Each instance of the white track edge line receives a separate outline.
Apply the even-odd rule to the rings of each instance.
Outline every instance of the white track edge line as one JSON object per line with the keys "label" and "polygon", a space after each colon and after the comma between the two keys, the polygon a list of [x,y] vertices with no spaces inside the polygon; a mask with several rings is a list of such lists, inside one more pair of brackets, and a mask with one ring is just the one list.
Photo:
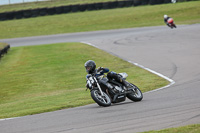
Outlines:
{"label": "white track edge line", "polygon": [[20,117],[14,117],[10,118],[0,119],[0,121],[10,120],[18,118],[22,118]]}
{"label": "white track edge line", "polygon": [[174,84],[175,84],[175,81],[171,79],[166,76],[164,76],[164,75],[159,73],[155,71],[145,67],[137,63],[131,61],[127,61],[130,63],[134,64],[134,65],[139,67],[152,73],[159,76],[160,77],[165,79],[171,83],[165,86],[151,91],[146,92],[144,93],[149,93],[164,89],[169,87]]}

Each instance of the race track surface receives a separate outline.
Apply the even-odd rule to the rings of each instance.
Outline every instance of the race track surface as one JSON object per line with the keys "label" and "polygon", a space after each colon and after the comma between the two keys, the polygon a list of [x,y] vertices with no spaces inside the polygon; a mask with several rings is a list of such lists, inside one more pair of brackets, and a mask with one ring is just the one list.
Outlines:
{"label": "race track surface", "polygon": [[171,29],[165,26],[139,28],[115,30],[65,34],[46,36],[9,39],[0,40],[0,42],[6,42],[12,45],[11,47],[16,46],[35,45],[62,42],[86,42],[126,60],[132,62],[136,62],[142,65],[166,76],[174,80],[175,84],[167,88],[153,92],[145,93],[144,98],[141,102],[132,102],[128,100],[125,102],[119,104],[115,104],[109,107],[100,107],[96,104],[79,107],[46,113],[9,119],[0,120],[0,132],[3,133],[86,133],[132,133],[152,130],[156,130],[193,124],[200,123],[200,51],[200,24],[195,24],[193,25],[182,25],[175,29]]}

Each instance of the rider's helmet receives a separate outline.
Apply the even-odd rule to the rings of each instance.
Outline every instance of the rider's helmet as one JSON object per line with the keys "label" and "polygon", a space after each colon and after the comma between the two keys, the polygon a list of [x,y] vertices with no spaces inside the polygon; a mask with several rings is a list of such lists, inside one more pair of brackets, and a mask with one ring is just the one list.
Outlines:
{"label": "rider's helmet", "polygon": [[168,16],[166,15],[164,15],[164,19],[167,19]]}
{"label": "rider's helmet", "polygon": [[87,73],[90,74],[94,73],[96,68],[96,63],[94,61],[90,60],[88,60],[85,64],[85,68]]}

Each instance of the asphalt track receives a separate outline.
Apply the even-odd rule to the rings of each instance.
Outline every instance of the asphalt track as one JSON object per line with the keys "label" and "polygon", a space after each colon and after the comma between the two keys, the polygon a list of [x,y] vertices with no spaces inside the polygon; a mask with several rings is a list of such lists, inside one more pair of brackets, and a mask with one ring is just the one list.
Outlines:
{"label": "asphalt track", "polygon": [[106,108],[97,106],[97,104],[93,104],[85,106],[45,113],[23,117],[0,120],[0,132],[3,133],[87,133],[132,133],[152,130],[156,130],[193,124],[200,123],[200,56],[200,24],[195,24],[193,25],[184,25],[180,26],[176,29],[171,29],[165,26],[139,28],[115,30],[90,32],[57,35],[34,37],[0,40],[11,44],[11,47],[18,46],[55,43],[60,42],[86,42],[91,44],[110,53],[114,54],[128,61],[136,62],[142,65],[166,76],[175,81],[175,84],[167,88],[160,90],[144,94],[144,99],[140,102],[132,102],[128,100],[125,102],[119,104],[115,104]]}

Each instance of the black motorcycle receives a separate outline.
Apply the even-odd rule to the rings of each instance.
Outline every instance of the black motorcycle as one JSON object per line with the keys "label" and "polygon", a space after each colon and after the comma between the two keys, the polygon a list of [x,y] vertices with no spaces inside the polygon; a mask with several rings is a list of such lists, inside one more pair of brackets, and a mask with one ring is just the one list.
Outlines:
{"label": "black motorcycle", "polygon": [[[94,101],[100,106],[102,106],[106,107],[111,105],[111,103],[117,103],[122,102],[126,100],[126,97],[131,100],[135,102],[140,101],[143,99],[143,95],[140,89],[135,85],[126,81],[128,85],[128,88],[125,87],[125,86],[118,82],[113,79],[109,80],[106,75],[103,75],[96,78],[95,76],[90,74],[88,79],[87,81],[87,85],[86,85],[90,90],[91,96]],[[128,75],[125,73],[119,73],[119,77],[120,76],[124,79],[126,79]]]}

